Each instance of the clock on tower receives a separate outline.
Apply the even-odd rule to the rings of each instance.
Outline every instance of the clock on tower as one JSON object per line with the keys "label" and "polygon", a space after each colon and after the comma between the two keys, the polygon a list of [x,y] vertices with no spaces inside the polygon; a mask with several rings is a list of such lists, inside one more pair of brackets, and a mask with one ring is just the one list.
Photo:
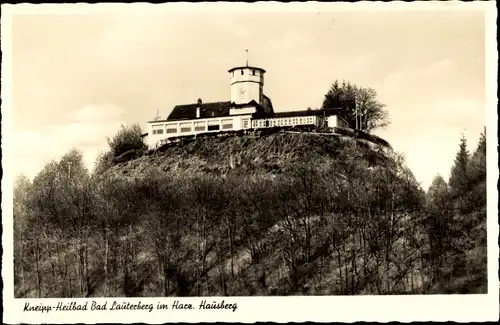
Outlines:
{"label": "clock on tower", "polygon": [[244,99],[246,93],[246,89],[243,87],[242,86],[239,90],[239,96],[240,100],[244,100]]}

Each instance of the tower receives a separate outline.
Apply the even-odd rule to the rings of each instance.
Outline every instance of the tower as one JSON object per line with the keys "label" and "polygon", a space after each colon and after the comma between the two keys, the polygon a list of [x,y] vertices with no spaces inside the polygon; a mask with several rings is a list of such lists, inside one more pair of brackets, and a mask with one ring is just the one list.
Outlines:
{"label": "tower", "polygon": [[230,73],[230,79],[231,101],[237,104],[245,104],[250,102],[253,100],[262,106],[264,100],[263,95],[264,74],[266,71],[261,68],[249,66],[248,63],[244,66],[235,67],[227,71]]}

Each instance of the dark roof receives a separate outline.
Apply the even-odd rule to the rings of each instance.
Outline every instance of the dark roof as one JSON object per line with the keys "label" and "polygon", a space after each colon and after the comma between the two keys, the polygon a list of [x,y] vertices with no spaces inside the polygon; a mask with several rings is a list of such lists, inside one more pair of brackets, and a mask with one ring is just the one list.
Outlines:
{"label": "dark roof", "polygon": [[220,102],[203,103],[199,104],[197,103],[193,104],[179,105],[175,106],[166,121],[181,120],[187,120],[196,119],[196,111],[199,106],[200,110],[200,118],[223,117],[230,115],[230,108],[239,108],[249,106],[260,106],[253,100],[246,104],[236,104],[230,101]]}
{"label": "dark roof", "polygon": [[231,72],[238,69],[252,69],[259,70],[265,73],[267,71],[265,70],[264,69],[252,66],[237,66],[239,67],[235,67],[228,70],[228,72]]}
{"label": "dark roof", "polygon": [[231,101],[226,101],[224,102],[214,102],[210,103],[178,105],[174,107],[167,120],[177,120],[192,119],[196,119],[196,111],[199,106],[200,110],[200,118],[217,117],[225,116],[229,116],[229,110],[231,106]]}

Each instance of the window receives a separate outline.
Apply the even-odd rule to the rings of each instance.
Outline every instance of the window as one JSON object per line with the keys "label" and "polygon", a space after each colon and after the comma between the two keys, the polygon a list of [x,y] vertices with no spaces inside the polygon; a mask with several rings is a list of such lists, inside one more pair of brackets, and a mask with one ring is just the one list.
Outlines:
{"label": "window", "polygon": [[192,128],[192,124],[190,123],[181,123],[180,126],[180,132],[182,133],[191,132]]}
{"label": "window", "polygon": [[195,122],[195,125],[194,130],[198,132],[203,131],[207,130],[206,129],[205,124],[206,126],[206,122]]}
{"label": "window", "polygon": [[232,77],[234,77],[234,71],[232,71]]}
{"label": "window", "polygon": [[158,125],[153,125],[152,128],[152,133],[155,134],[163,134],[164,132],[163,127],[164,129],[164,125],[160,124]]}
{"label": "window", "polygon": [[209,121],[208,124],[208,131],[213,131],[220,130],[220,125],[218,120],[216,121]]}
{"label": "window", "polygon": [[227,129],[232,129],[233,127],[233,123],[232,119],[225,119],[227,120],[222,120],[222,129],[226,130]]}
{"label": "window", "polygon": [[255,75],[255,70],[252,70],[252,75],[256,76]]}
{"label": "window", "polygon": [[241,75],[244,75],[244,71],[242,69],[241,71]]}
{"label": "window", "polygon": [[249,120],[248,119],[244,119],[243,122],[243,128],[248,128],[249,124]]}
{"label": "window", "polygon": [[166,133],[169,134],[177,133],[177,124],[167,124],[166,129]]}

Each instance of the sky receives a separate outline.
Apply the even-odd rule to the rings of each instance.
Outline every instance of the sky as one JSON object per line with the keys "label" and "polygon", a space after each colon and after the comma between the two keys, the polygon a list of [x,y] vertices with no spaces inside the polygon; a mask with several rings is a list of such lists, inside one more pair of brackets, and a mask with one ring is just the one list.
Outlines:
{"label": "sky", "polygon": [[228,69],[245,63],[245,49],[249,50],[249,64],[266,69],[264,93],[272,99],[275,112],[320,107],[326,92],[335,80],[345,80],[376,91],[378,100],[387,106],[391,122],[388,128],[373,132],[389,141],[395,150],[404,154],[408,165],[425,190],[438,173],[448,178],[462,132],[467,138],[470,150],[474,150],[486,122],[485,65],[485,30],[483,13],[479,11],[414,11],[262,12],[169,12],[149,7],[154,10],[74,14],[17,14],[12,17],[12,128],[14,135],[14,173],[34,177],[49,160],[59,158],[73,147],[83,151],[86,164],[91,170],[98,151],[107,150],[106,137],[112,136],[122,124],[139,123],[142,127],[158,113],[165,118],[176,104],[195,103],[199,97],[205,102],[230,100]]}

